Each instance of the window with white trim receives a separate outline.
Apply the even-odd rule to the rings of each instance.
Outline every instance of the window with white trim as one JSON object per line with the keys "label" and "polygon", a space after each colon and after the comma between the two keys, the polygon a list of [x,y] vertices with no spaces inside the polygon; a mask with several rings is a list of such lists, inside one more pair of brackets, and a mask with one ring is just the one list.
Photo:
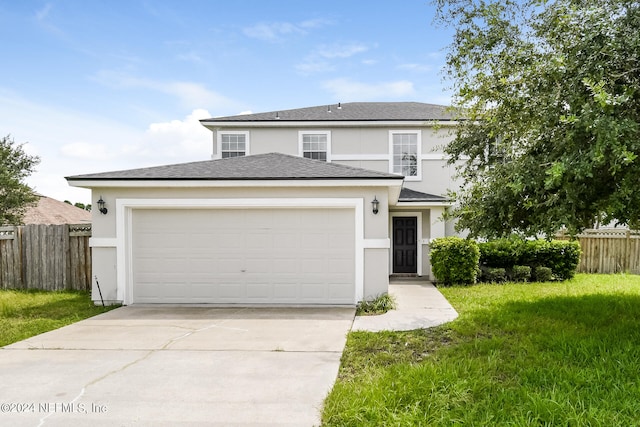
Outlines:
{"label": "window with white trim", "polygon": [[222,158],[239,157],[247,155],[249,152],[249,132],[236,132],[218,131],[218,149],[219,157]]}
{"label": "window with white trim", "polygon": [[330,161],[330,131],[312,132],[300,131],[299,135],[300,155],[303,157],[316,160],[326,161]]}
{"label": "window with white trim", "polygon": [[390,131],[390,149],[391,153],[390,172],[403,175],[409,180],[420,180],[421,172],[420,145],[421,147],[420,135],[419,131]]}

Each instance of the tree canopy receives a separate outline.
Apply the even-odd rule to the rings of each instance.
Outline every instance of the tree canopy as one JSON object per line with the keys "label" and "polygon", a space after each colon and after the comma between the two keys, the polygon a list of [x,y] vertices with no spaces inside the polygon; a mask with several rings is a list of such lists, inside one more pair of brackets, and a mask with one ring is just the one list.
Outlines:
{"label": "tree canopy", "polygon": [[25,153],[21,144],[16,144],[14,140],[7,136],[0,138],[0,225],[11,225],[20,224],[26,208],[31,204],[37,201],[37,197],[33,191],[24,181],[34,170],[35,166],[40,162],[38,156],[31,156]]}
{"label": "tree canopy", "polygon": [[458,219],[458,228],[470,230],[473,236],[496,237],[516,233],[524,235],[552,234],[563,227],[574,233],[598,223],[616,222],[634,227],[640,226],[640,21],[640,2],[627,0],[436,0],[439,22],[455,27],[455,36],[448,52],[445,72],[454,92],[453,105],[461,119],[455,139],[444,148],[451,163],[460,165],[458,171],[464,187],[454,194],[458,206],[451,211]]}

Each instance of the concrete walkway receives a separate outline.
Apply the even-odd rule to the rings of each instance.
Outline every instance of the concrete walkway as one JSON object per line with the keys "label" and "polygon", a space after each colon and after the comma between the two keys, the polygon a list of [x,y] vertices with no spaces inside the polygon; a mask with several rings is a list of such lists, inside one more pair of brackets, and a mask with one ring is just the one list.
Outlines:
{"label": "concrete walkway", "polygon": [[455,319],[458,315],[455,310],[433,284],[427,281],[412,279],[393,279],[389,287],[389,293],[395,297],[397,308],[382,315],[374,316],[356,316],[351,331],[366,331],[375,332],[387,330],[401,331],[433,327],[446,323]]}

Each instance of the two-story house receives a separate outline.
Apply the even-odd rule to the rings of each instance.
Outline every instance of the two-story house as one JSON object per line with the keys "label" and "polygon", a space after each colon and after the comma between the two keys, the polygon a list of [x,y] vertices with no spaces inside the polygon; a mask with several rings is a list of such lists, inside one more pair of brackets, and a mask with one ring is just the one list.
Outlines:
{"label": "two-story house", "polygon": [[93,212],[93,270],[102,285],[105,300],[125,303],[320,304],[351,304],[387,291],[390,274],[430,276],[429,241],[454,232],[441,216],[451,203],[442,195],[453,186],[452,173],[438,147],[446,143],[453,123],[445,107],[430,104],[402,103],[352,103],[207,119],[200,122],[213,132],[213,157],[206,161],[67,177],[69,184],[92,189],[94,206],[105,205]]}

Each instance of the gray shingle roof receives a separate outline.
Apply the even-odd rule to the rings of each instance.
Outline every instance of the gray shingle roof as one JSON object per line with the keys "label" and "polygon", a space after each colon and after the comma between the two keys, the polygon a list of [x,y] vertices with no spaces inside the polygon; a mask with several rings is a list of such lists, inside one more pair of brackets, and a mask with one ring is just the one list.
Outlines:
{"label": "gray shingle roof", "polygon": [[403,179],[402,176],[331,163],[278,153],[264,154],[204,161],[118,171],[89,174],[66,177],[67,180],[213,180],[333,180],[356,179]]}
{"label": "gray shingle roof", "polygon": [[265,122],[288,121],[430,121],[434,120],[443,121],[453,120],[453,116],[448,110],[446,106],[415,102],[355,102],[294,109],[252,114],[213,118],[201,120],[202,124],[222,122]]}
{"label": "gray shingle roof", "polygon": [[421,192],[402,187],[399,198],[399,202],[447,202],[451,200],[448,198],[436,195]]}

